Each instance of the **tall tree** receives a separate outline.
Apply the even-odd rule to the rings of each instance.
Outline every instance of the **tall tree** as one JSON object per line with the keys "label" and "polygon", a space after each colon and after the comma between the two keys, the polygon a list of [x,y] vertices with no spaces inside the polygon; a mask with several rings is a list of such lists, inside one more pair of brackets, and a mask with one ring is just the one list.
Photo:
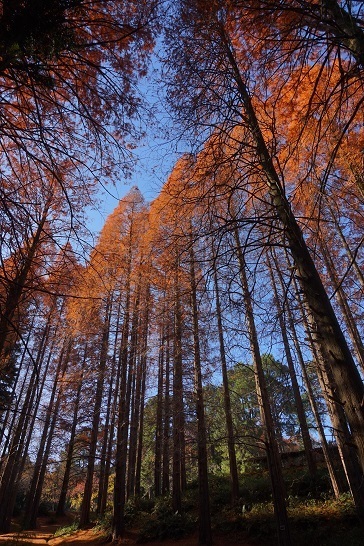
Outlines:
{"label": "tall tree", "polygon": [[[346,413],[361,463],[364,469],[364,410],[361,403],[364,395],[364,386],[329,299],[286,194],[284,176],[267,141],[269,131],[259,118],[259,103],[249,88],[248,73],[243,66],[248,63],[238,48],[244,48],[244,29],[235,29],[234,12],[218,3],[207,6],[201,3],[180,2],[176,9],[179,14],[173,20],[168,38],[173,67],[185,75],[178,79],[178,88],[171,82],[173,102],[188,126],[220,127],[221,139],[230,128],[232,123],[237,128],[228,144],[231,148],[231,157],[238,157],[242,168],[252,185],[254,176],[269,197],[275,215],[284,232],[284,236],[294,261],[295,272],[315,322],[316,333],[314,341],[325,349],[326,364],[332,374],[336,393]],[[182,84],[184,80],[189,82],[188,88]]]}

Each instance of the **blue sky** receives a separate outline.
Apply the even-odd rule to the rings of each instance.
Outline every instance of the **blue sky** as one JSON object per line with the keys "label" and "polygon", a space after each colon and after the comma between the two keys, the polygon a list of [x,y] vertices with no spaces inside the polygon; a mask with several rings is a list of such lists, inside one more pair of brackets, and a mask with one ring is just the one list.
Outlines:
{"label": "blue sky", "polygon": [[124,197],[133,186],[138,186],[147,202],[152,201],[159,193],[178,157],[184,153],[187,149],[181,149],[184,144],[173,135],[173,123],[165,107],[165,99],[163,86],[158,83],[160,79],[160,66],[156,54],[151,57],[149,74],[139,83],[138,92],[143,98],[144,106],[140,113],[139,123],[145,136],[133,152],[136,160],[136,166],[131,178],[121,178],[116,185],[109,184],[106,189],[100,189],[98,205],[89,214],[88,226],[95,236],[100,232],[108,215],[112,212],[117,205],[119,200]]}

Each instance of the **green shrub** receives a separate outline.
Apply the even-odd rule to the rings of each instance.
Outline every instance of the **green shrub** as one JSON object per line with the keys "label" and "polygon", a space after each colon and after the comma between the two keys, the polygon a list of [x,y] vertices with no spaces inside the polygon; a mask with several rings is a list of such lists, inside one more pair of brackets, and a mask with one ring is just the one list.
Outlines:
{"label": "green shrub", "polygon": [[184,513],[174,512],[172,506],[170,497],[161,497],[156,500],[154,508],[152,512],[144,524],[140,531],[140,540],[143,541],[158,539],[159,540],[168,539],[177,539],[191,532],[194,528],[195,523],[192,517]]}
{"label": "green shrub", "polygon": [[139,517],[145,513],[150,513],[153,509],[155,504],[153,500],[145,498],[139,497],[134,497],[127,500],[125,505],[125,509],[124,514],[126,523],[132,523],[136,521]]}
{"label": "green shrub", "polygon": [[61,527],[56,530],[54,534],[55,537],[60,536],[68,535],[78,530],[79,526],[79,522],[75,520],[73,523],[67,526]]}
{"label": "green shrub", "polygon": [[112,518],[113,516],[111,512],[107,512],[102,516],[98,517],[93,528],[94,532],[102,532],[106,534],[111,534],[112,526]]}

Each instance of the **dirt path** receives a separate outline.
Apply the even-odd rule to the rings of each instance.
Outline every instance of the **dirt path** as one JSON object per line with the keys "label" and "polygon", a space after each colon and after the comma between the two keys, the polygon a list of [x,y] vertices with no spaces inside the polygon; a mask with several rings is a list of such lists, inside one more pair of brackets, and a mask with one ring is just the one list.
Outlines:
{"label": "dirt path", "polygon": [[[113,544],[109,542],[105,543],[105,537],[101,534],[96,534],[91,530],[79,531],[67,536],[53,538],[53,534],[39,530],[38,531],[14,533],[10,533],[6,535],[0,535],[0,545],[7,546],[47,545],[52,546],[100,546],[101,544]],[[144,546],[198,546],[198,539],[197,534],[189,537],[179,539],[148,542],[143,543]],[[259,546],[255,543],[246,541],[240,537],[214,537],[214,546]],[[136,535],[129,533],[123,540],[120,545],[130,546],[138,544]]]}
{"label": "dirt path", "polygon": [[[38,523],[38,529],[33,531],[14,531],[5,535],[0,535],[0,546],[16,546],[39,545],[46,544],[50,546],[99,546],[102,544],[112,544],[111,542],[105,543],[105,536],[101,533],[96,533],[92,529],[76,531],[69,535],[57,537],[54,537],[54,533],[60,526],[70,524],[69,518],[66,522],[49,523],[49,519],[45,518],[39,518]],[[198,546],[198,537],[196,532],[195,534],[185,538],[169,540],[144,542],[143,546]],[[230,535],[228,536],[214,536],[214,546],[260,546],[255,541],[247,541],[240,535],[234,536]],[[128,532],[124,538],[120,545],[131,546],[137,544],[138,533]]]}

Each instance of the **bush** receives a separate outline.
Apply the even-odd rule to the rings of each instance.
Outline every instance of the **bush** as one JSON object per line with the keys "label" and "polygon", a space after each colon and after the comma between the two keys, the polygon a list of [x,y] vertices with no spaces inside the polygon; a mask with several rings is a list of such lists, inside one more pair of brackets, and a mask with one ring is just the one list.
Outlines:
{"label": "bush", "polygon": [[126,523],[132,523],[139,517],[145,513],[149,513],[153,510],[154,506],[154,501],[150,499],[139,497],[132,497],[126,502],[124,514]]}
{"label": "bush", "polygon": [[195,523],[193,519],[185,513],[173,512],[171,500],[168,496],[163,498],[158,498],[155,503],[154,509],[148,519],[144,524],[140,532],[140,540],[144,541],[157,539],[162,540],[167,538],[174,539],[180,538],[185,535],[191,532],[194,528]]}
{"label": "bush", "polygon": [[67,526],[61,527],[56,530],[54,534],[55,537],[67,535],[77,531],[79,527],[79,523],[76,519],[73,523]]}

